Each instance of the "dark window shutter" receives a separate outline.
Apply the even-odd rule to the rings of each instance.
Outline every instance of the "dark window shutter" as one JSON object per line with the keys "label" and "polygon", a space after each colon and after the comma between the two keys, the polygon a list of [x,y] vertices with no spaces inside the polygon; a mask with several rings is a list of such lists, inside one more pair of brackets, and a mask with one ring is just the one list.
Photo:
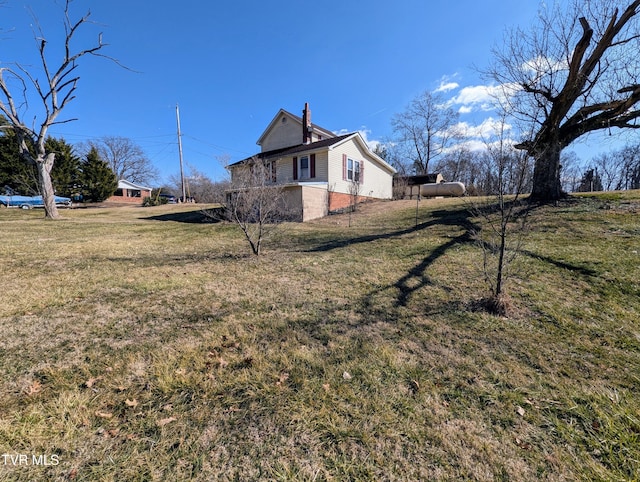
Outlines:
{"label": "dark window shutter", "polygon": [[359,179],[359,183],[362,184],[364,183],[364,166],[365,162],[364,161],[360,161],[360,168]]}
{"label": "dark window shutter", "polygon": [[311,154],[310,157],[310,178],[315,178],[316,176],[316,156],[315,154]]}
{"label": "dark window shutter", "polygon": [[296,180],[298,179],[298,159],[295,155],[293,158],[293,179]]}
{"label": "dark window shutter", "polygon": [[345,154],[343,154],[343,180],[347,180],[347,155]]}

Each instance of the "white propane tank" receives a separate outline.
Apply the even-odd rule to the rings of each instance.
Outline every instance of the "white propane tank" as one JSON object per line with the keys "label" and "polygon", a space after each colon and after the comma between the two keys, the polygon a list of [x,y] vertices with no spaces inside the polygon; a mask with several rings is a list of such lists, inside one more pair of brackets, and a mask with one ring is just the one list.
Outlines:
{"label": "white propane tank", "polygon": [[420,187],[420,195],[424,197],[449,196],[463,196],[466,190],[464,183],[458,182],[442,182],[440,183],[434,183],[422,184]]}

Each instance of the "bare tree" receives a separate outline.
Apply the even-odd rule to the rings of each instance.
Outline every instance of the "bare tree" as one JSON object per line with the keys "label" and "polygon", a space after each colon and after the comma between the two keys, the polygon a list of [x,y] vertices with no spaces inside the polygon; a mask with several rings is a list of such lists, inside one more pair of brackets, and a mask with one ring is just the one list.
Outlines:
{"label": "bare tree", "polygon": [[623,173],[624,185],[623,189],[640,189],[640,144],[636,144],[634,145],[628,145],[621,150],[618,155],[624,160],[623,167]]}
{"label": "bare tree", "polygon": [[[192,198],[199,203],[217,203],[224,204],[225,200],[225,192],[231,188],[231,184],[228,180],[214,181],[208,176],[194,167],[188,164],[189,173],[185,178],[187,196]],[[181,193],[182,189],[182,179],[179,173],[169,176],[172,192],[177,193]]]}
{"label": "bare tree", "polygon": [[231,182],[231,187],[227,194],[225,209],[227,218],[239,226],[248,242],[253,253],[257,256],[261,254],[264,240],[273,233],[273,228],[279,223],[289,218],[292,214],[288,208],[282,186],[274,183],[271,176],[271,170],[266,167],[260,158],[254,157],[240,167],[234,169]]}
{"label": "bare tree", "polygon": [[107,162],[116,175],[118,179],[125,179],[132,182],[149,184],[154,182],[158,179],[159,175],[158,171],[144,153],[143,149],[129,138],[117,136],[105,136],[99,139],[89,141],[84,147],[85,152],[89,152],[91,148],[95,148],[99,154],[101,159]]}
{"label": "bare tree", "polygon": [[355,178],[349,182],[348,187],[349,201],[348,214],[349,212],[348,221],[348,227],[351,227],[352,223],[352,214],[356,211],[359,200],[361,188],[361,184],[359,181],[359,176],[356,172],[354,175]]}
{"label": "bare tree", "polygon": [[446,181],[461,181],[470,170],[470,166],[473,161],[473,155],[464,143],[452,147],[439,159],[435,167],[435,171],[441,174]]}
{"label": "bare tree", "polygon": [[[38,30],[36,39],[39,47],[39,56],[44,78],[38,78],[35,73],[18,63],[13,67],[0,67],[0,111],[6,116],[11,127],[19,137],[21,154],[28,162],[33,162],[37,166],[38,180],[44,203],[46,218],[58,218],[59,214],[54,199],[55,194],[51,178],[51,171],[55,162],[55,153],[47,150],[45,143],[49,129],[54,125],[69,122],[75,119],[59,120],[60,114],[75,97],[79,77],[76,72],[79,60],[88,55],[103,56],[98,53],[105,45],[100,34],[95,45],[89,49],[73,50],[72,41],[89,18],[89,13],[75,21],[71,20],[69,9],[72,0],[65,0],[63,14],[64,24],[64,47],[62,59],[59,64],[50,62],[47,47],[48,43],[43,32]],[[37,127],[35,121],[32,128],[26,119],[27,114],[23,107],[28,105],[30,96],[39,98],[43,111]],[[33,151],[29,149],[29,143],[34,146]]]}
{"label": "bare tree", "polygon": [[593,158],[592,163],[597,169],[602,186],[602,191],[620,190],[624,185],[624,159],[615,152],[609,152],[607,153],[602,153]]}
{"label": "bare tree", "polygon": [[495,135],[493,139],[487,140],[487,171],[494,180],[494,195],[482,200],[477,198],[471,201],[471,212],[479,221],[478,227],[474,230],[474,236],[483,253],[483,273],[491,295],[484,301],[487,309],[496,314],[507,315],[509,310],[509,298],[506,294],[505,284],[510,274],[510,269],[521,248],[526,233],[528,213],[528,208],[520,202],[530,171],[529,158],[526,153],[518,152],[505,136],[503,127]]}
{"label": "bare tree", "polygon": [[[502,48],[494,50],[495,64],[487,72],[491,77],[505,87],[506,110],[528,125],[526,132],[532,133],[515,146],[535,158],[535,165],[531,200],[550,201],[559,199],[563,194],[561,186],[560,160],[562,150],[579,138],[591,132],[606,129],[640,127],[633,122],[640,114],[638,103],[640,99],[640,57],[636,54],[640,48],[640,35],[638,18],[639,0],[622,2],[618,0],[571,0],[541,8],[539,22],[531,31],[515,30],[510,33]],[[621,2],[627,6],[620,8]]]}
{"label": "bare tree", "polygon": [[599,154],[592,160],[592,164],[597,169],[598,175],[602,184],[602,189],[606,191],[614,190],[637,189],[640,173],[640,146],[636,145],[628,145],[621,149],[606,153]]}
{"label": "bare tree", "polygon": [[432,161],[437,160],[446,150],[456,137],[454,126],[458,117],[457,113],[446,105],[444,98],[438,94],[427,91],[417,97],[409,104],[404,112],[395,115],[392,120],[393,131],[398,135],[398,144],[395,150],[402,149],[402,157],[410,160],[413,170],[416,174],[427,174]]}
{"label": "bare tree", "polygon": [[575,192],[577,191],[584,168],[581,160],[574,151],[564,151],[561,156],[561,184],[563,192]]}

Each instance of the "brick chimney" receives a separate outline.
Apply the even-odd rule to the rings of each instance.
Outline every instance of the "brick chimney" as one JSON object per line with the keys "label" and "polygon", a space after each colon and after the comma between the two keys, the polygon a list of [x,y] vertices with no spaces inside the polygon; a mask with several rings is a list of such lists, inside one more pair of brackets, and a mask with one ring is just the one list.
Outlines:
{"label": "brick chimney", "polygon": [[303,130],[302,134],[303,144],[309,144],[312,139],[311,135],[312,131],[311,114],[308,103],[305,103],[302,120],[302,130]]}

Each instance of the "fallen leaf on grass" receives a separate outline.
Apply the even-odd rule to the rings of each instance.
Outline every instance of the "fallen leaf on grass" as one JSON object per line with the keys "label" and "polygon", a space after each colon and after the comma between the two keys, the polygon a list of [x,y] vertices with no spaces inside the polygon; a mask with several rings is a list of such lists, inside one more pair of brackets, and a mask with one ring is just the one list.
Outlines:
{"label": "fallen leaf on grass", "polygon": [[417,380],[413,379],[410,382],[410,387],[411,391],[415,394],[416,393],[420,390],[420,386]]}
{"label": "fallen leaf on grass", "polygon": [[128,407],[132,407],[133,408],[137,407],[138,403],[139,402],[135,399],[131,400],[127,399],[126,398],[125,403]]}
{"label": "fallen leaf on grass", "polygon": [[109,419],[113,417],[113,414],[108,412],[106,412],[96,411],[95,414],[97,417],[102,418]]}
{"label": "fallen leaf on grass", "polygon": [[517,406],[516,412],[522,417],[524,417],[525,413],[525,409],[520,406]]}
{"label": "fallen leaf on grass", "polygon": [[38,393],[42,390],[42,384],[37,380],[35,380],[28,386],[24,389],[25,394],[28,396],[34,395]]}
{"label": "fallen leaf on grass", "polygon": [[351,380],[352,378],[351,374],[350,374],[346,371],[344,371],[343,374],[343,379],[346,380]]}
{"label": "fallen leaf on grass", "polygon": [[98,381],[102,379],[102,377],[101,376],[97,377],[88,379],[85,383],[85,386],[88,388],[92,388],[94,384]]}
{"label": "fallen leaf on grass", "polygon": [[161,427],[175,421],[177,421],[177,418],[173,417],[167,417],[169,418],[162,419],[157,422],[157,425]]}
{"label": "fallen leaf on grass", "polygon": [[289,374],[285,372],[284,371],[281,375],[280,373],[279,379],[276,383],[276,386],[282,386],[287,379],[288,381],[289,375]]}

